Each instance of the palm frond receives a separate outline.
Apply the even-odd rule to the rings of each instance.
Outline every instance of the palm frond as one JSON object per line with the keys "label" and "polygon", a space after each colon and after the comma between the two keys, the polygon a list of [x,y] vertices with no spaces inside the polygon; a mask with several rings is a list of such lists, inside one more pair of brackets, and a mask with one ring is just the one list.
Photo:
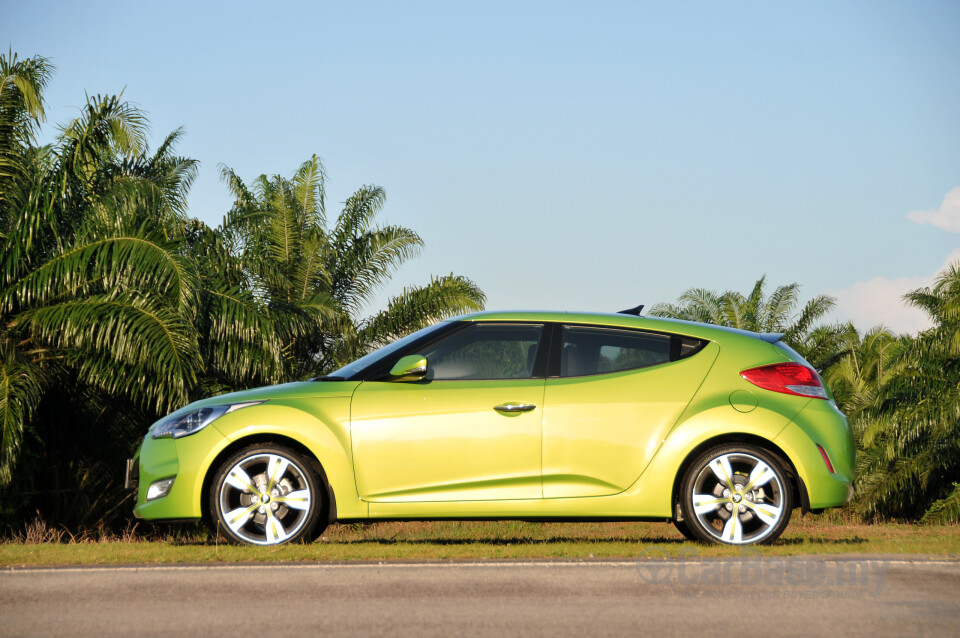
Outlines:
{"label": "palm frond", "polygon": [[223,290],[202,289],[201,293],[202,303],[200,330],[201,345],[206,363],[205,374],[228,381],[232,388],[249,383],[266,384],[279,382],[282,377],[281,345],[270,316],[249,291],[235,287]]}
{"label": "palm frond", "polygon": [[99,238],[76,246],[56,256],[1,292],[0,307],[4,312],[14,312],[21,308],[31,308],[100,286],[153,289],[162,294],[169,295],[180,304],[187,304],[195,288],[194,279],[186,263],[169,248],[147,237],[128,237]]}
{"label": "palm frond", "polygon": [[650,316],[686,320],[693,320],[692,316],[686,307],[680,305],[660,302],[653,305],[647,314]]}
{"label": "palm frond", "polygon": [[186,402],[191,384],[196,380],[201,364],[196,342],[191,336],[191,328],[171,307],[151,297],[132,293],[122,295],[88,296],[81,299],[64,301],[24,311],[17,317],[17,324],[27,327],[39,342],[68,353],[68,357],[85,381],[108,392],[134,397],[137,401],[161,412],[178,407]]}
{"label": "palm frond", "polygon": [[385,283],[404,262],[418,254],[423,245],[422,239],[412,230],[397,226],[387,226],[366,233],[354,241],[347,252],[339,254],[336,265],[333,294],[350,310],[357,311],[383,283]]}
{"label": "palm frond", "polygon": [[372,228],[373,222],[385,203],[386,197],[384,190],[379,186],[364,185],[348,198],[341,213],[338,218],[334,232],[333,242],[339,246],[347,246],[351,240],[365,233]]}
{"label": "palm frond", "polygon": [[952,491],[944,497],[934,502],[921,518],[921,523],[942,524],[954,524],[960,522],[960,483],[954,482]]}
{"label": "palm frond", "polygon": [[763,311],[765,307],[765,296],[764,289],[766,281],[765,273],[760,279],[756,281],[753,288],[744,301],[744,318],[747,325],[754,326],[754,329],[758,329],[759,324],[761,323]]}
{"label": "palm frond", "polygon": [[43,370],[28,358],[24,356],[5,339],[0,339],[0,486],[8,484],[17,460],[24,430],[41,399],[45,383],[45,376]]}
{"label": "palm frond", "polygon": [[679,297],[678,303],[687,309],[691,320],[722,325],[724,320],[722,307],[723,303],[723,296],[707,289],[695,288],[686,291]]}
{"label": "palm frond", "polygon": [[785,327],[785,341],[792,344],[798,342],[803,334],[810,330],[813,324],[824,316],[835,306],[836,300],[832,297],[825,295],[818,295],[808,301],[805,305],[798,318],[790,325]]}
{"label": "palm frond", "polygon": [[748,321],[746,300],[740,293],[733,291],[727,291],[721,297],[720,310],[722,318],[720,325],[728,326],[741,329],[749,329],[752,327],[746,322]]}
{"label": "palm frond", "polygon": [[758,329],[762,332],[779,332],[785,329],[789,324],[799,297],[799,286],[795,284],[777,286],[767,301],[760,315]]}
{"label": "palm frond", "polygon": [[52,74],[53,67],[47,59],[39,56],[21,60],[11,51],[6,55],[0,55],[0,231],[6,236],[10,231],[8,219],[24,209],[32,181],[29,177],[34,165],[30,160],[31,152],[39,126],[45,117],[43,92]]}
{"label": "palm frond", "polygon": [[81,177],[108,150],[124,156],[143,152],[147,146],[148,123],[145,116],[136,106],[123,100],[121,95],[97,95],[88,97],[80,116],[67,125],[60,127],[59,144],[63,148],[62,155],[64,164],[74,176]]}
{"label": "palm frond", "polygon": [[234,198],[238,207],[245,209],[256,202],[256,197],[248,188],[237,174],[230,168],[220,163],[219,168],[221,181],[225,183],[230,193]]}
{"label": "palm frond", "polygon": [[472,280],[451,274],[446,276],[432,278],[426,286],[406,288],[402,294],[390,300],[387,308],[369,319],[359,331],[361,341],[371,347],[383,345],[400,337],[447,318],[466,313],[482,310],[486,299],[484,294]]}
{"label": "palm frond", "polygon": [[317,228],[325,226],[326,222],[325,199],[325,186],[326,172],[322,162],[317,155],[312,155],[310,159],[303,163],[294,175],[293,180],[293,195],[304,215],[303,225],[308,228]]}

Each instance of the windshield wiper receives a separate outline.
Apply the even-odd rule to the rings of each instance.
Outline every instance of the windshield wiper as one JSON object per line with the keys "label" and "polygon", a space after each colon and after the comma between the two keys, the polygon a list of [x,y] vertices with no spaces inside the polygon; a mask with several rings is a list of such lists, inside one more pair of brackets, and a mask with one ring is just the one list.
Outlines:
{"label": "windshield wiper", "polygon": [[329,375],[327,376],[321,376],[310,379],[310,381],[342,381],[346,379],[341,376],[333,376]]}

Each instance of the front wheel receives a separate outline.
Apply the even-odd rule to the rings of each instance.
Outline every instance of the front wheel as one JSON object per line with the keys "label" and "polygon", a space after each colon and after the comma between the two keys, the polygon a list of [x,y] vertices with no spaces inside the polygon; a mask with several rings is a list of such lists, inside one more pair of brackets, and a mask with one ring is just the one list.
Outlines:
{"label": "front wheel", "polygon": [[259,545],[273,545],[312,539],[316,533],[322,511],[323,492],[319,478],[310,461],[291,449],[270,445],[254,445],[237,452],[223,463],[212,481],[210,495],[211,515],[221,533],[234,542]]}
{"label": "front wheel", "polygon": [[691,464],[684,477],[681,495],[686,524],[689,530],[701,540],[709,542],[738,545],[768,543],[779,537],[788,525],[793,505],[792,489],[787,474],[778,460],[764,449],[748,445],[723,445],[706,451]]}

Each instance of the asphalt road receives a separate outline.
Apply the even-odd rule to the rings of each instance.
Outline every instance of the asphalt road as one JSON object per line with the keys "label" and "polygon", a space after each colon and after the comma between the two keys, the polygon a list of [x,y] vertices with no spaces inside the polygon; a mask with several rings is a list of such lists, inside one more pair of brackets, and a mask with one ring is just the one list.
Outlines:
{"label": "asphalt road", "polygon": [[302,635],[632,635],[666,636],[717,635],[729,637],[787,635],[894,636],[957,635],[960,622],[960,561],[945,559],[839,559],[819,557],[665,561],[650,552],[640,560],[627,562],[325,565],[31,569],[0,571],[0,636],[33,635],[47,636]]}

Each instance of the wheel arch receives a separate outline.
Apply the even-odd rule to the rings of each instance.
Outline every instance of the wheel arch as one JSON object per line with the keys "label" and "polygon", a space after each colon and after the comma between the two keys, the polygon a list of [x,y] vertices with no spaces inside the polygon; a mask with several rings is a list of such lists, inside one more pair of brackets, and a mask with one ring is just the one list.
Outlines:
{"label": "wheel arch", "polygon": [[809,496],[804,482],[791,459],[781,448],[771,441],[757,435],[745,433],[726,433],[708,439],[700,443],[689,451],[680,465],[675,475],[671,494],[672,514],[676,518],[680,486],[689,467],[697,457],[710,448],[726,444],[754,445],[775,456],[787,472],[794,498],[794,503],[799,503],[803,514],[810,511]]}
{"label": "wheel arch", "polygon": [[310,449],[295,439],[282,435],[277,434],[257,433],[233,441],[217,454],[208,467],[203,480],[203,486],[201,492],[201,510],[203,518],[209,522],[210,514],[210,487],[216,472],[229,456],[246,447],[253,445],[276,445],[290,448],[302,454],[315,465],[313,469],[317,472],[327,496],[324,503],[324,511],[321,515],[321,520],[325,520],[328,525],[336,521],[337,515],[336,498],[322,463]]}

